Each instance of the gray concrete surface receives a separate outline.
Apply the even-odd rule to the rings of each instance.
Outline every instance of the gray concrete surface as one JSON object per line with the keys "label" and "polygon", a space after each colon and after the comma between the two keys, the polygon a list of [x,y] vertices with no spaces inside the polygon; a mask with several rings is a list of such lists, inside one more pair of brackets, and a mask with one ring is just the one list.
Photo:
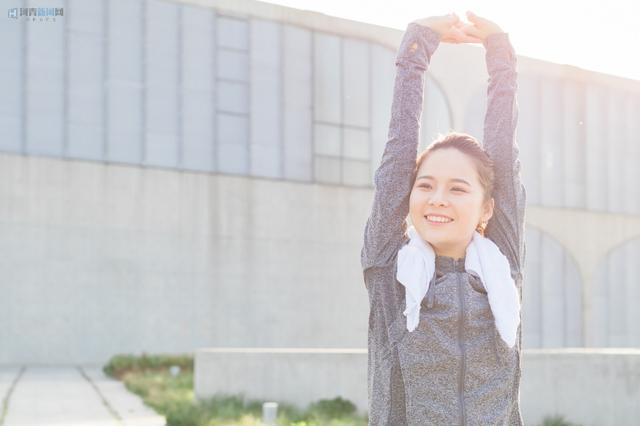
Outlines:
{"label": "gray concrete surface", "polygon": [[[539,426],[546,417],[561,416],[567,421],[580,426],[636,426],[640,415],[640,349],[622,348],[563,348],[559,349],[524,349],[522,357],[522,373],[520,396],[522,416],[526,426]],[[352,401],[362,415],[367,409],[367,349],[264,348],[204,348],[196,352],[194,368],[194,386],[197,399],[206,399],[219,392],[230,393],[244,393],[245,399],[257,399],[282,403],[288,402],[302,408],[319,399],[341,397]]]}
{"label": "gray concrete surface", "polygon": [[145,405],[139,397],[126,389],[123,383],[106,376],[99,366],[87,365],[85,366],[0,366],[0,395],[2,399],[4,410],[0,411],[0,426],[80,426],[84,425],[99,426],[162,426],[166,423],[164,418]]}
{"label": "gray concrete surface", "polygon": [[344,398],[355,404],[359,415],[364,415],[367,409],[367,348],[204,348],[196,352],[194,360],[194,391],[197,399],[201,400],[213,397],[216,393],[243,394],[247,400],[256,399],[266,402],[290,403],[301,409],[306,409],[310,403],[323,399]]}

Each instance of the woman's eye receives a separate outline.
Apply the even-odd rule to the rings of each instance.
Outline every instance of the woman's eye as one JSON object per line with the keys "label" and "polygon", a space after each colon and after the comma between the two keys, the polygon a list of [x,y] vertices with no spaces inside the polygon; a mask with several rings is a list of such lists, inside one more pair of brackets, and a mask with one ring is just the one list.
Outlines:
{"label": "woman's eye", "polygon": [[[453,187],[452,190],[462,192],[466,192],[463,188],[457,187]],[[431,188],[431,185],[427,184],[423,184],[418,186],[418,187],[425,188]]]}

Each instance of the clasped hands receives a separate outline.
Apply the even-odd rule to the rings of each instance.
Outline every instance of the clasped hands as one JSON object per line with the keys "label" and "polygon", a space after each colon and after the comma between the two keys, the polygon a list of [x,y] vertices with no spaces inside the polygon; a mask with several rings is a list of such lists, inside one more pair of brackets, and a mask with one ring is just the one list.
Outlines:
{"label": "clasped hands", "polygon": [[470,23],[465,23],[454,13],[437,16],[433,16],[412,21],[414,23],[429,27],[441,36],[441,41],[455,44],[462,43],[481,43],[490,35],[496,33],[502,33],[503,31],[497,24],[485,18],[479,16],[467,10],[466,15]]}

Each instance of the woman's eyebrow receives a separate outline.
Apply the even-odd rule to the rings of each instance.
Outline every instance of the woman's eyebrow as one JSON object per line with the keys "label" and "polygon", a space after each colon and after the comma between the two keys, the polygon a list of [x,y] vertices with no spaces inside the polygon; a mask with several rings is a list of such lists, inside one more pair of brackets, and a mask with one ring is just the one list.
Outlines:
{"label": "woman's eyebrow", "polygon": [[[467,181],[463,179],[459,178],[453,178],[449,180],[453,182],[460,182],[465,184],[469,186],[471,186],[471,184]],[[424,175],[419,177],[415,180],[424,179],[428,179],[435,180],[435,178],[433,176],[429,175]]]}

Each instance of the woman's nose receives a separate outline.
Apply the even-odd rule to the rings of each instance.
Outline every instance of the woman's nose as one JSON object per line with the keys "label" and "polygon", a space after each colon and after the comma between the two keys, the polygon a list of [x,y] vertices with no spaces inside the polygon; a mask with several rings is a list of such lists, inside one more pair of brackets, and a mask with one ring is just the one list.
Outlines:
{"label": "woman's nose", "polygon": [[433,205],[436,204],[444,205],[447,203],[439,192],[435,192],[430,198],[429,200],[429,204]]}

